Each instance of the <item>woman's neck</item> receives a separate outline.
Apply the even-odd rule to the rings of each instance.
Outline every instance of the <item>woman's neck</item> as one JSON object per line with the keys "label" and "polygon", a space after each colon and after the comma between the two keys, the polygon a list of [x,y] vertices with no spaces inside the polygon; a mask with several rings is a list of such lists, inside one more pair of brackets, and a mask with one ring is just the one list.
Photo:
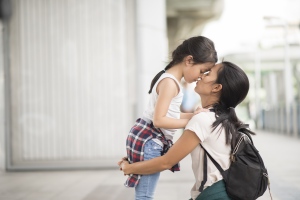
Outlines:
{"label": "woman's neck", "polygon": [[210,108],[214,106],[212,105],[215,105],[218,101],[218,99],[207,99],[207,101],[204,97],[203,100],[201,97],[202,107],[205,108]]}
{"label": "woman's neck", "polygon": [[203,108],[209,109],[207,108],[212,108],[215,103],[211,104],[205,105],[202,105]]}

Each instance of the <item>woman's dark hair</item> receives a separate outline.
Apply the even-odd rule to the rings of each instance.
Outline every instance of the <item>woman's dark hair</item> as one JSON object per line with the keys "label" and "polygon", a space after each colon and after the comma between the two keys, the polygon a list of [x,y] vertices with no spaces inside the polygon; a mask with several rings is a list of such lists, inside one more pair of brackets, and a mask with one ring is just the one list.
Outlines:
{"label": "woman's dark hair", "polygon": [[215,111],[216,119],[212,126],[214,131],[221,123],[223,129],[225,129],[226,139],[226,144],[229,144],[231,140],[232,147],[234,147],[238,138],[238,132],[242,132],[248,135],[254,133],[248,129],[248,125],[245,124],[239,120],[235,112],[235,107],[245,99],[249,90],[249,81],[247,76],[243,70],[236,65],[230,62],[224,61],[220,64],[223,66],[219,69],[217,78],[216,83],[221,84],[222,88],[219,100],[220,101],[213,106]]}
{"label": "woman's dark hair", "polygon": [[202,64],[208,62],[216,63],[217,61],[217,53],[215,49],[214,44],[211,40],[205,37],[201,36],[196,36],[198,37],[192,37],[186,40],[180,45],[172,52],[172,59],[170,63],[166,66],[164,70],[160,71],[153,79],[150,86],[150,90],[148,91],[149,95],[152,91],[152,89],[157,81],[164,72],[169,69],[173,66],[183,61],[184,57],[190,55],[193,57],[193,60],[195,64]]}

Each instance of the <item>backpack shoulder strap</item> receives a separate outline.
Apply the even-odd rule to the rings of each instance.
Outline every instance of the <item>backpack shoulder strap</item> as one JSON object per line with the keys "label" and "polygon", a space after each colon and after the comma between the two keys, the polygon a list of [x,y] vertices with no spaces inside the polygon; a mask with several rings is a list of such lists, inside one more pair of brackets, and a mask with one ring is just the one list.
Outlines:
{"label": "backpack shoulder strap", "polygon": [[[199,191],[202,192],[204,188],[204,186],[207,181],[207,155],[213,163],[220,172],[222,175],[224,171],[221,167],[212,157],[201,144],[200,142],[199,144],[204,151],[204,155],[203,168],[203,179],[199,188]],[[215,109],[211,108],[213,109],[209,109],[210,112],[215,112]]]}
{"label": "backpack shoulder strap", "polygon": [[204,152],[203,170],[203,179],[199,188],[199,191],[202,192],[204,188],[205,183],[207,182],[207,156],[208,156],[216,167],[220,172],[222,175],[224,171],[221,167],[212,157],[201,144],[200,142],[199,145],[203,148]]}
{"label": "backpack shoulder strap", "polygon": [[204,154],[203,169],[203,179],[199,188],[199,192],[202,192],[204,188],[204,186],[207,181],[207,155],[205,150]]}
{"label": "backpack shoulder strap", "polygon": [[220,172],[222,175],[224,172],[224,170],[222,168],[213,158],[206,150],[201,144],[200,142],[200,145],[204,150],[207,155],[216,167]]}

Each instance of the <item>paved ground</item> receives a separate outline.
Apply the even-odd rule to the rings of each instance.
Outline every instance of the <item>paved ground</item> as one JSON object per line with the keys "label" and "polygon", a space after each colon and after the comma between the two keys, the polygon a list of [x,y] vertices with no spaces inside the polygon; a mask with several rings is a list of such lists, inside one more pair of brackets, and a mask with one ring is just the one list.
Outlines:
{"label": "paved ground", "polygon": [[[126,179],[118,169],[105,170],[83,171],[25,172],[10,172],[8,173],[0,172],[0,200],[118,200],[132,200],[134,195],[133,190],[124,187],[123,183]],[[255,145],[259,149],[262,156],[268,169],[271,182],[271,191],[274,200],[300,200],[300,139],[297,139],[279,134],[260,132],[254,138]],[[189,191],[193,184],[193,175],[191,171],[191,164],[189,156],[181,162],[182,171],[174,174],[168,171],[163,172],[161,176],[156,194],[155,200],[185,200],[189,199]],[[264,200],[271,199],[267,190],[266,193],[258,200]]]}

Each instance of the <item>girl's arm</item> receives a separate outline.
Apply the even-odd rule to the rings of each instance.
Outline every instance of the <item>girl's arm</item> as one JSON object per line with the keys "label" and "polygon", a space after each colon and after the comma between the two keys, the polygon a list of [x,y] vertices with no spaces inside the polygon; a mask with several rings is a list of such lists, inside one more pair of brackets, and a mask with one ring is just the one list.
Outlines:
{"label": "girl's arm", "polygon": [[191,119],[194,114],[195,113],[181,113],[180,116],[181,119]]}
{"label": "girl's arm", "polygon": [[195,133],[189,130],[185,130],[183,134],[182,135],[169,150],[165,155],[149,160],[130,164],[126,161],[121,161],[118,163],[121,169],[123,170],[124,174],[151,174],[162,171],[168,169],[169,169],[185,157],[197,147],[201,141]]}
{"label": "girl's arm", "polygon": [[166,116],[169,107],[172,99],[173,98],[178,94],[179,90],[178,86],[174,80],[169,78],[166,78],[161,81],[160,82],[157,87],[158,98],[156,104],[154,112],[153,121],[154,126],[160,128],[173,129],[184,128],[188,122],[190,118],[175,119]]}
{"label": "girl's arm", "polygon": [[195,111],[193,112],[195,113],[181,113],[181,118],[191,119],[192,117],[193,116],[201,112],[209,112],[209,109],[201,108],[202,107],[197,107]]}

